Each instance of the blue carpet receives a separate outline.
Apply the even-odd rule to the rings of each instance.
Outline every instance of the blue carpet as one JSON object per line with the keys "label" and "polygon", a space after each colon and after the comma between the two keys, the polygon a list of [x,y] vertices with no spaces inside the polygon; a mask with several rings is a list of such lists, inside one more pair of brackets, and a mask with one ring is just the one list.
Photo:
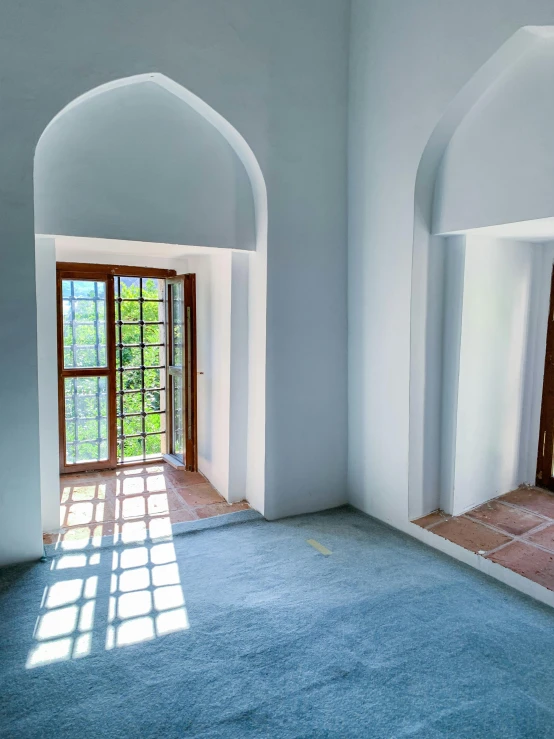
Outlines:
{"label": "blue carpet", "polygon": [[[494,739],[554,737],[554,612],[447,557],[348,508],[275,522],[253,521],[179,536],[167,542],[89,551],[73,550],[46,562],[0,570],[0,736],[7,739],[70,738],[287,737],[396,737]],[[333,552],[327,557],[305,542],[313,538]]]}

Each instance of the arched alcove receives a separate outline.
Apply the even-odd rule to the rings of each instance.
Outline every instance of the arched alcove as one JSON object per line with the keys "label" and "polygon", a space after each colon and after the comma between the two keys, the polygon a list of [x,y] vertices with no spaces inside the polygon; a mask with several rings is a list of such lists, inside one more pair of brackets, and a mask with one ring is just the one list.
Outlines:
{"label": "arched alcove", "polygon": [[114,87],[92,97],[84,103],[72,107],[50,125],[41,138],[35,154],[35,226],[37,233],[215,247],[256,250],[253,191],[245,167],[234,149],[215,127],[194,109],[148,77],[130,85]]}
{"label": "arched alcove", "polygon": [[553,41],[543,40],[479,99],[457,128],[450,140],[439,169],[435,191],[433,232],[440,235],[501,224],[545,219],[553,216],[554,190],[554,152],[552,126],[554,115],[554,48]]}
{"label": "arched alcove", "polygon": [[[554,141],[549,132],[553,99],[542,100],[549,88],[554,59],[551,27],[526,27],[506,42],[454,99],[429,140],[419,166],[415,194],[415,217],[412,274],[410,397],[409,515],[413,519],[439,507],[447,494],[449,469],[444,462],[452,453],[456,432],[449,416],[453,403],[457,404],[458,386],[444,381],[459,372],[459,349],[461,338],[451,320],[452,314],[459,315],[464,297],[465,242],[460,235],[444,238],[445,233],[466,233],[474,228],[549,217],[554,185],[553,169]],[[506,230],[503,238],[518,238],[514,231]],[[518,170],[523,166],[522,177],[518,180]]]}
{"label": "arched alcove", "polygon": [[[171,247],[200,247],[195,256],[229,252],[229,265],[236,263],[232,255],[241,251],[241,306],[246,293],[247,308],[240,311],[246,326],[238,331],[247,356],[237,360],[235,348],[230,346],[229,370],[247,374],[246,382],[229,380],[230,429],[238,426],[231,407],[240,407],[243,440],[237,445],[243,458],[245,494],[251,505],[263,513],[265,505],[265,371],[267,255],[267,197],[264,179],[257,161],[246,141],[224,118],[186,89],[159,73],[120,79],[91,90],[68,105],[49,123],[36,146],[35,163],[36,277],[37,281],[40,444],[43,526],[52,526],[57,506],[57,484],[53,484],[56,472],[57,444],[54,427],[57,414],[55,303],[55,236],[121,240],[165,245],[164,257],[171,253]],[[233,388],[240,388],[241,398],[232,398]],[[228,449],[229,466],[237,457]]]}

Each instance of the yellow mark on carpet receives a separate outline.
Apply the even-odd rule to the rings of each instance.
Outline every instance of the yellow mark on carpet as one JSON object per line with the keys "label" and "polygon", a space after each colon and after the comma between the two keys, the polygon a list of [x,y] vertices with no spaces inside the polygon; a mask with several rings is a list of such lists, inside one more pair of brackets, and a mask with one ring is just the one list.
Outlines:
{"label": "yellow mark on carpet", "polygon": [[313,539],[308,539],[307,542],[309,544],[322,554],[325,556],[328,556],[332,554],[332,551],[328,549],[315,540]]}

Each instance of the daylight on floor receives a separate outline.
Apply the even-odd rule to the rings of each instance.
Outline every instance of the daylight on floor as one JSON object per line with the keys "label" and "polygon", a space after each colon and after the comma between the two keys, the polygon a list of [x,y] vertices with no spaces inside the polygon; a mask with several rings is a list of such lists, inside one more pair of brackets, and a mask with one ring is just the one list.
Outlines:
{"label": "daylight on floor", "polygon": [[169,0],[88,4],[32,1],[0,4],[0,251],[3,265],[0,462],[0,736],[12,739],[303,738],[548,739],[554,730],[554,388],[554,0],[455,2],[451,0]]}

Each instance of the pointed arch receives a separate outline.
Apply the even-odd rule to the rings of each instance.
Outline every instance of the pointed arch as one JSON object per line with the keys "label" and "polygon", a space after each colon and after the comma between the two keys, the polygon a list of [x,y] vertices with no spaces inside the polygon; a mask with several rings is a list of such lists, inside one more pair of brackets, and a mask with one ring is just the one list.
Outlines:
{"label": "pointed arch", "polygon": [[[73,100],[56,114],[43,131],[37,143],[35,153],[48,142],[49,135],[66,115],[79,109],[102,95],[116,90],[146,84],[154,84],[197,113],[227,142],[244,167],[250,185],[254,210],[255,248],[248,253],[248,395],[246,455],[246,496],[252,506],[263,513],[265,508],[265,423],[267,262],[268,203],[265,179],[257,159],[247,142],[231,123],[196,95],[163,74],[155,72],[116,79],[96,87]],[[52,428],[52,397],[57,398],[57,388],[52,386],[54,356],[45,342],[52,342],[53,328],[45,323],[38,333],[38,362],[39,386],[39,410],[41,428],[41,492],[44,526],[45,510],[55,511],[57,504],[48,499],[57,495],[58,484],[52,485],[52,466],[49,462],[57,435]],[[55,260],[55,251],[48,238],[37,235],[36,242],[37,264],[37,305],[39,317],[52,314],[52,305],[46,307],[49,300],[48,280],[52,277]]]}
{"label": "pointed arch", "polygon": [[444,252],[442,238],[434,236],[433,211],[435,182],[440,164],[449,142],[463,119],[488,90],[541,44],[554,39],[554,26],[527,26],[520,29],[500,47],[466,84],[451,102],[434,129],[424,149],[417,171],[414,195],[414,234],[413,238],[410,325],[409,448],[409,518],[414,519],[437,507],[440,500],[440,476],[442,432],[441,428],[443,319],[443,285]]}
{"label": "pointed arch", "polygon": [[260,166],[251,148],[241,134],[221,115],[196,95],[161,73],[148,73],[117,79],[96,87],[76,98],[58,112],[45,128],[37,143],[36,150],[55,125],[67,114],[103,94],[125,87],[147,83],[155,84],[186,104],[212,125],[230,145],[241,161],[249,178],[254,203],[256,228],[256,251],[263,251],[267,241],[267,220],[268,216],[267,191],[264,177]]}

